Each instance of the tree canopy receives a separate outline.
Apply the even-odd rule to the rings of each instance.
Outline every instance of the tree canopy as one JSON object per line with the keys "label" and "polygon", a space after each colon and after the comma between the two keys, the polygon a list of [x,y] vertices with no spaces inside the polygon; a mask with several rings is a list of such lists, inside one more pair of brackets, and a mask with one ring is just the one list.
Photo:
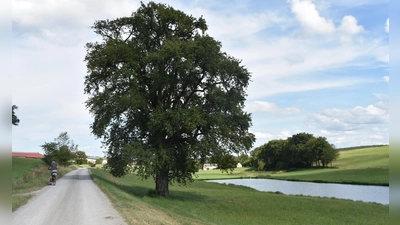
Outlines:
{"label": "tree canopy", "polygon": [[108,167],[114,176],[123,176],[132,169],[144,179],[151,177],[155,179],[157,195],[169,196],[168,184],[175,182],[185,184],[192,181],[192,176],[198,169],[197,163],[213,158],[223,159],[228,154],[250,150],[255,138],[248,130],[251,123],[251,115],[243,111],[246,92],[250,79],[250,72],[241,65],[241,61],[221,51],[221,43],[215,40],[207,34],[207,25],[203,17],[195,18],[164,4],[150,2],[146,5],[141,2],[141,7],[129,17],[96,21],[93,26],[94,32],[102,37],[102,41],[87,43],[85,60],[88,72],[85,78],[84,92],[88,95],[86,106],[94,118],[90,131],[97,137],[103,139],[103,143],[107,150]]}
{"label": "tree canopy", "polygon": [[265,144],[253,150],[256,153],[252,154],[255,156],[254,161],[261,160],[265,163],[262,169],[266,170],[298,168],[308,168],[314,166],[320,167],[318,166],[326,167],[330,163],[338,158],[339,154],[332,144],[327,141],[325,137],[315,137],[314,135],[303,132],[293,135],[285,140],[272,140]]}
{"label": "tree canopy", "polygon": [[41,146],[44,151],[44,156],[43,160],[46,164],[50,165],[51,162],[54,161],[60,165],[62,166],[66,166],[70,165],[72,160],[74,160],[76,155],[75,155],[78,149],[78,145],[75,145],[71,139],[70,141],[70,138],[67,132],[61,132],[58,137],[53,140],[55,141],[49,142],[45,142],[45,144],[41,145]]}
{"label": "tree canopy", "polygon": [[19,109],[18,108],[18,106],[14,105],[12,105],[12,125],[18,126],[18,125],[20,121],[20,120],[15,113],[15,110]]}
{"label": "tree canopy", "polygon": [[85,152],[83,151],[76,151],[75,156],[75,163],[79,165],[84,164],[88,163],[87,162],[87,156]]}

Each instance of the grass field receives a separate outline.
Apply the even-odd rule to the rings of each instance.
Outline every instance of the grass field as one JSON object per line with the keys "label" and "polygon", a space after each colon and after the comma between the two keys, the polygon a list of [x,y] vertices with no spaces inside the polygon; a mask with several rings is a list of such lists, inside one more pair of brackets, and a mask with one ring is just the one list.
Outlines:
{"label": "grass field", "polygon": [[381,147],[377,147],[358,149],[354,150],[342,151],[340,153],[339,159],[332,164],[334,168],[320,169],[307,169],[272,175],[272,178],[291,180],[311,181],[318,182],[327,182],[340,183],[357,184],[378,185],[389,186],[389,146],[383,146]]}
{"label": "grass field", "polygon": [[[49,184],[49,176],[50,174],[48,168],[41,159],[34,159],[24,158],[12,157],[12,211],[15,211],[19,207],[25,204],[32,196],[31,192],[40,189]],[[73,166],[69,167],[65,167],[59,166],[58,173],[58,177],[62,177],[63,175],[77,168]]]}
{"label": "grass field", "polygon": [[250,168],[236,168],[232,174],[221,173],[221,170],[198,171],[196,179],[219,179],[250,178],[268,178],[288,180],[299,181],[307,181],[320,182],[337,183],[358,184],[389,186],[389,146],[383,146],[381,147],[375,147],[344,151],[341,151],[339,159],[332,164],[333,168],[328,168],[320,169],[315,168],[307,169],[300,169],[288,172],[284,171],[254,171]]}
{"label": "grass field", "polygon": [[102,169],[90,169],[95,182],[111,200],[116,208],[129,224],[388,224],[389,218],[389,207],[383,205],[346,200],[300,196],[290,196],[273,193],[260,192],[245,187],[204,182],[203,179],[217,179],[255,177],[267,177],[279,179],[308,180],[327,182],[342,182],[375,184],[388,183],[388,147],[368,148],[341,152],[340,159],[332,165],[336,168],[298,170],[290,172],[280,171],[256,171],[246,168],[238,168],[231,174],[222,173],[218,170],[200,171],[195,181],[185,187],[177,185],[170,186],[170,198],[154,196],[154,180],[143,181],[131,174],[121,178],[115,178]]}
{"label": "grass field", "polygon": [[[34,159],[22,158],[12,157],[12,187],[13,193],[18,193],[20,190],[24,192],[28,191],[32,188],[33,189],[40,184],[47,181],[48,183],[48,177],[49,173],[47,168],[41,159]],[[43,177],[45,173],[47,176]]]}
{"label": "grass field", "polygon": [[129,224],[225,224],[229,225],[236,224],[387,224],[389,217],[389,207],[377,204],[327,198],[282,195],[273,193],[259,192],[249,188],[231,185],[224,185],[197,180],[185,187],[177,185],[170,186],[170,197],[166,198],[153,195],[154,181],[150,180],[142,181],[133,174],[128,175],[123,178],[114,178],[107,172],[101,169],[90,169],[95,182],[110,199],[116,208]]}

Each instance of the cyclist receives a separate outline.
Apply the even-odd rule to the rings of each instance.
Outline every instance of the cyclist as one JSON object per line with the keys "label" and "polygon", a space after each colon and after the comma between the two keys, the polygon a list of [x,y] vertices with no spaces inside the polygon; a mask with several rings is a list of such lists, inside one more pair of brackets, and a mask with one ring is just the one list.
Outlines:
{"label": "cyclist", "polygon": [[51,161],[53,162],[50,164],[50,171],[51,169],[50,176],[50,184],[52,181],[52,173],[57,173],[57,163],[55,161]]}

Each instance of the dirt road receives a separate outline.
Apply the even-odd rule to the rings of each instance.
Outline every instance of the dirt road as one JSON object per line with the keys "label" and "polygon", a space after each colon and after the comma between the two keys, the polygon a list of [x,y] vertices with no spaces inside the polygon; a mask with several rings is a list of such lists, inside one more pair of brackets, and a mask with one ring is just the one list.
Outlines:
{"label": "dirt road", "polygon": [[91,178],[87,169],[78,169],[67,174],[58,180],[56,186],[48,186],[37,192],[35,196],[25,205],[21,207],[12,214],[12,224],[21,225],[49,225],[53,224],[62,225],[74,225],[79,224],[92,225],[124,225],[126,224],[117,212],[112,208],[111,204],[107,198],[94,183]]}

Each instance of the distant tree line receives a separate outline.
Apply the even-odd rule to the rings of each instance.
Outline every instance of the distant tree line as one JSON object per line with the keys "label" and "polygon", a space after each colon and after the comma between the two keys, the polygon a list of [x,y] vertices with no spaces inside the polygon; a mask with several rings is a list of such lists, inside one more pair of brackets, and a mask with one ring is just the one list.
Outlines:
{"label": "distant tree line", "polygon": [[309,168],[314,166],[319,167],[326,167],[338,158],[339,154],[334,145],[330,144],[325,137],[315,137],[314,135],[302,132],[294,135],[284,140],[272,140],[265,144],[254,149],[251,153],[251,159],[249,163],[251,167],[255,167],[259,170],[278,170],[294,168]]}

